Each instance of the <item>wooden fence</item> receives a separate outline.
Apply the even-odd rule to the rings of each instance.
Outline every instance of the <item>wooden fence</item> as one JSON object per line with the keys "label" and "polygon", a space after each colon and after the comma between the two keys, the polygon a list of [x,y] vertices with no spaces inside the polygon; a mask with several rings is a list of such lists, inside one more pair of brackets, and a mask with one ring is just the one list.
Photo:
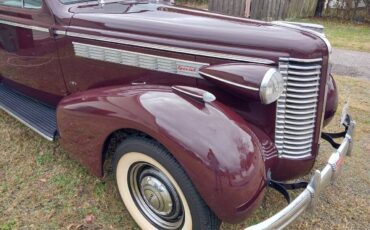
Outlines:
{"label": "wooden fence", "polygon": [[246,16],[246,12],[247,0],[209,0],[209,10],[213,12],[221,13],[229,15],[241,17],[245,17]]}
{"label": "wooden fence", "polygon": [[209,0],[209,10],[215,12],[236,16],[246,17],[250,16],[250,17],[255,19],[272,20],[279,20],[289,18],[296,18],[309,17],[314,16],[318,1],[319,0]]}

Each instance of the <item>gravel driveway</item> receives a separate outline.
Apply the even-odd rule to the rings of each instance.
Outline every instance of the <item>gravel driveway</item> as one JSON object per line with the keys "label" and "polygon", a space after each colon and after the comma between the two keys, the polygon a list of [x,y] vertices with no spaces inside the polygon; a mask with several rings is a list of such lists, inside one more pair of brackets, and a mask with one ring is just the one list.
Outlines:
{"label": "gravel driveway", "polygon": [[331,58],[331,62],[333,63],[333,68],[332,73],[339,75],[355,77],[366,78],[370,80],[370,53],[366,52],[353,51],[335,48],[333,50],[333,54]]}

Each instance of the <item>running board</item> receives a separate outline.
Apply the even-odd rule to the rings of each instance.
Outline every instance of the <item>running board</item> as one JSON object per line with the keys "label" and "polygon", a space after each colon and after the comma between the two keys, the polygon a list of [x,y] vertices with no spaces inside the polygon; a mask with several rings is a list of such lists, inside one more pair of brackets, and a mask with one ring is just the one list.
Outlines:
{"label": "running board", "polygon": [[24,124],[43,137],[50,141],[54,141],[57,132],[56,111],[55,109],[47,106],[38,102],[15,91],[7,87],[0,83],[0,108]]}

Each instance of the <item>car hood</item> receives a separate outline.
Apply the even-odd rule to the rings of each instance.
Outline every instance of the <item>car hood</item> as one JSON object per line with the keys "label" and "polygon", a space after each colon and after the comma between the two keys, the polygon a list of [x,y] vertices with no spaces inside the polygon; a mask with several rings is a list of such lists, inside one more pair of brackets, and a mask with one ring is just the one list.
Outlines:
{"label": "car hood", "polygon": [[69,9],[74,14],[71,23],[70,28],[73,32],[92,33],[96,35],[127,39],[154,44],[222,53],[267,59],[277,62],[279,57],[310,58],[316,58],[328,55],[327,47],[320,37],[308,32],[285,27],[265,22],[220,15],[202,11],[162,4],[155,4],[148,1],[122,1],[103,5],[81,5]]}

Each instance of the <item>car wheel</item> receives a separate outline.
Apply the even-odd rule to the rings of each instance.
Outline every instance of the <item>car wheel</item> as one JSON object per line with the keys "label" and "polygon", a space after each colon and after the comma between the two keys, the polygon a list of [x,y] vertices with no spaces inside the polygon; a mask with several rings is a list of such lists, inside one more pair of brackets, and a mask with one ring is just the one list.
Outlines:
{"label": "car wheel", "polygon": [[127,209],[140,228],[145,229],[166,229],[170,230],[177,229],[218,229],[220,224],[219,220],[201,198],[183,169],[167,150],[157,142],[143,137],[132,137],[127,139],[118,146],[113,159],[113,165],[118,189],[122,199]]}

